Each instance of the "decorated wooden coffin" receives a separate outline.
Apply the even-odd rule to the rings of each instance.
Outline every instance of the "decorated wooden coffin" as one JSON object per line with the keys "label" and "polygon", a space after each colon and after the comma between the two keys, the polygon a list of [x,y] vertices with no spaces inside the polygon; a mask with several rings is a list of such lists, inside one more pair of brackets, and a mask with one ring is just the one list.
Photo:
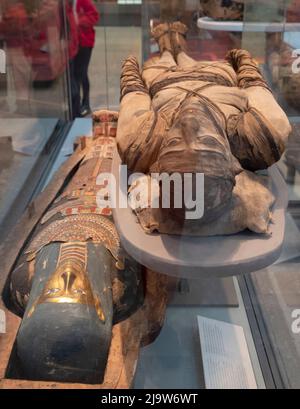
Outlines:
{"label": "decorated wooden coffin", "polygon": [[31,205],[0,250],[5,259],[2,269],[1,284],[2,298],[0,308],[5,310],[7,333],[0,336],[0,387],[7,388],[64,387],[93,385],[97,388],[129,388],[132,383],[140,346],[152,341],[158,334],[162,324],[168,291],[169,280],[158,274],[150,272],[137,263],[121,249],[109,206],[101,207],[97,201],[97,192],[108,195],[106,175],[110,170],[114,148],[118,114],[114,112],[100,111],[94,114],[94,133],[92,138],[83,137],[77,142],[75,153],[64,164],[45,191]]}

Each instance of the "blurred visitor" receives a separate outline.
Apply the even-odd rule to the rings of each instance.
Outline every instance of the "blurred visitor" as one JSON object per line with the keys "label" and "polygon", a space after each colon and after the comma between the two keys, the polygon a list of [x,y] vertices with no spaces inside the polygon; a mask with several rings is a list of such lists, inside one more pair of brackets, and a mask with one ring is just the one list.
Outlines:
{"label": "blurred visitor", "polygon": [[24,2],[16,1],[1,0],[1,5],[2,17],[0,21],[0,33],[5,45],[5,50],[7,58],[8,72],[14,87],[14,101],[10,101],[14,106],[12,110],[22,115],[28,115],[30,110],[29,101],[29,94],[31,78],[31,60],[28,51],[30,44],[31,31],[30,30],[30,23]]}
{"label": "blurred visitor", "polygon": [[94,28],[99,19],[99,14],[92,0],[74,0],[74,8],[76,11],[75,17],[77,21],[79,38],[79,50],[75,60],[75,75],[79,89],[79,93],[82,88],[82,97],[80,109],[80,116],[86,116],[91,112],[89,96],[90,86],[88,75],[88,70],[93,48],[95,44],[95,30]]}

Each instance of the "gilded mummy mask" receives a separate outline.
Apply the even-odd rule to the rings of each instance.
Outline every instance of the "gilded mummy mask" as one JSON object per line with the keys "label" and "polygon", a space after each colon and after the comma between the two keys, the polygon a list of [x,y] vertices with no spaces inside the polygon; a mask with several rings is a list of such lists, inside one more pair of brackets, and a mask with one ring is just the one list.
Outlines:
{"label": "gilded mummy mask", "polygon": [[87,265],[87,249],[85,243],[68,243],[61,245],[59,257],[56,270],[52,273],[45,285],[40,296],[29,310],[28,317],[32,316],[38,304],[52,303],[69,304],[79,304],[88,305],[94,307],[101,322],[105,322],[105,317],[101,305],[99,296],[95,295],[92,290],[91,284],[86,271]]}

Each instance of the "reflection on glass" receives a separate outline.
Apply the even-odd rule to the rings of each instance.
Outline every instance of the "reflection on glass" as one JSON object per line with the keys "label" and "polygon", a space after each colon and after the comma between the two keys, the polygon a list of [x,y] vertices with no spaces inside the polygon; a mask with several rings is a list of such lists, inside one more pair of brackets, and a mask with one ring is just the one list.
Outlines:
{"label": "reflection on glass", "polygon": [[60,140],[57,133],[68,118],[68,104],[66,80],[68,57],[68,39],[63,1],[49,0],[0,0],[0,78],[0,116],[1,120],[0,139],[0,234],[4,235],[22,212],[34,190],[37,182],[42,176],[43,171]]}
{"label": "reflection on glass", "polygon": [[8,0],[1,0],[0,27],[0,39],[1,47],[6,57],[6,73],[1,79],[1,93],[0,116],[5,117],[49,117],[66,118],[66,106],[65,77],[67,59],[64,30],[64,15],[61,2],[50,0],[28,0],[24,1]]}

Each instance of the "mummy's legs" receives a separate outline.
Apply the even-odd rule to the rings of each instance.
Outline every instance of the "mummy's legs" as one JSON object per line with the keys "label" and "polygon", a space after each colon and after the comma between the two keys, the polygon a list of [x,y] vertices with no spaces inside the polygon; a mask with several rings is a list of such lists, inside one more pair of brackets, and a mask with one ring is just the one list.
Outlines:
{"label": "mummy's legs", "polygon": [[143,68],[142,77],[148,89],[153,81],[160,75],[172,69],[178,67],[172,53],[168,51],[164,51],[159,58],[153,58],[146,62]]}
{"label": "mummy's legs", "polygon": [[179,67],[185,69],[189,69],[193,67],[197,64],[197,61],[192,58],[189,56],[183,51],[177,55],[177,63]]}

